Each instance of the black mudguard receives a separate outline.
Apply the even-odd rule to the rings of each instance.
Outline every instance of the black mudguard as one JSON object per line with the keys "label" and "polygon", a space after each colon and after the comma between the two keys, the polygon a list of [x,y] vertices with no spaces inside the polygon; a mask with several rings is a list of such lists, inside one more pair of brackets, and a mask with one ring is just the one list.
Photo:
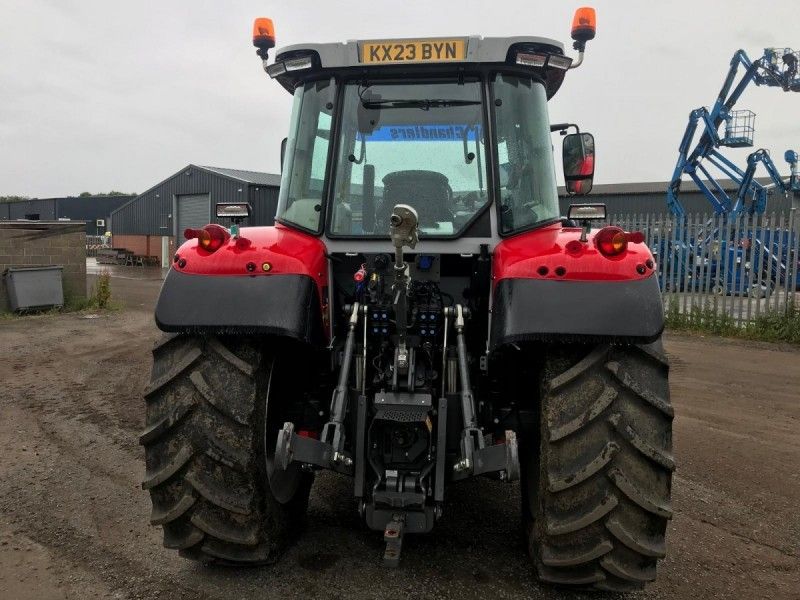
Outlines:
{"label": "black mudguard", "polygon": [[504,344],[535,340],[573,341],[609,339],[627,342],[645,343],[654,341],[663,332],[664,322],[661,295],[657,280],[653,275],[646,279],[626,281],[562,281],[527,279],[502,279],[495,288],[492,315],[490,345],[492,350]]}
{"label": "black mudguard", "polygon": [[268,334],[288,337],[312,344],[323,343],[323,331],[318,290],[313,278],[303,275],[233,276],[188,275],[171,269],[163,284],[155,311],[156,324],[162,331],[170,332],[230,334]]}

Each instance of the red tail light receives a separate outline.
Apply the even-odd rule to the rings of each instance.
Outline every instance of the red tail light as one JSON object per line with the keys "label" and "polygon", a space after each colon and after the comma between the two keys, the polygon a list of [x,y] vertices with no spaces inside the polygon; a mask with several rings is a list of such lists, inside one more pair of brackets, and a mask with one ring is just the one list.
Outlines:
{"label": "red tail light", "polygon": [[195,229],[187,228],[184,232],[184,236],[187,240],[197,238],[198,240],[198,246],[209,252],[214,252],[223,246],[230,237],[229,232],[222,226],[215,224],[210,224],[200,229]]}
{"label": "red tail light", "polygon": [[604,256],[611,257],[620,255],[627,250],[628,236],[621,228],[613,226],[607,226],[600,230],[595,237],[595,242],[598,249]]}
{"label": "red tail light", "polygon": [[645,242],[645,235],[640,231],[635,232],[631,232],[627,234],[627,238],[630,243],[634,243],[636,244]]}

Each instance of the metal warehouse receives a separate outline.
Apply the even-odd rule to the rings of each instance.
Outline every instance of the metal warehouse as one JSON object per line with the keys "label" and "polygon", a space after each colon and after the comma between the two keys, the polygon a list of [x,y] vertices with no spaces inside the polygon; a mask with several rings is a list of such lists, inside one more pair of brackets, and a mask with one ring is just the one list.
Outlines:
{"label": "metal warehouse", "polygon": [[0,202],[0,221],[29,220],[54,221],[61,220],[77,220],[86,222],[86,235],[103,235],[109,227],[109,219],[112,212],[126,203],[131,201],[135,196],[125,195],[97,195],[95,196],[66,197],[35,199],[7,202]]}
{"label": "metal warehouse", "polygon": [[[609,215],[616,216],[644,214],[667,215],[671,214],[667,205],[666,192],[669,182],[650,182],[646,183],[595,184],[590,194],[580,201],[602,203],[607,205]],[[714,212],[705,195],[691,182],[683,182],[680,195],[680,200],[688,214],[705,214]],[[767,207],[767,212],[786,213],[792,208],[800,208],[800,194],[785,196],[772,190]],[[572,202],[579,201],[564,194],[564,190],[560,187],[560,206],[562,214],[566,214],[567,209]],[[738,187],[735,183],[729,180],[724,180],[717,182],[730,194],[735,195]],[[770,180],[758,178],[766,185]]]}
{"label": "metal warehouse", "polygon": [[213,210],[216,202],[248,200],[253,210],[250,220],[242,225],[264,225],[272,223],[276,212],[280,179],[280,175],[258,172],[193,165],[191,164],[149,189],[115,211],[112,216],[113,247],[126,249],[138,255],[158,257],[161,266],[169,266],[169,259],[175,249],[182,241],[182,232],[187,228],[196,228],[217,221]]}

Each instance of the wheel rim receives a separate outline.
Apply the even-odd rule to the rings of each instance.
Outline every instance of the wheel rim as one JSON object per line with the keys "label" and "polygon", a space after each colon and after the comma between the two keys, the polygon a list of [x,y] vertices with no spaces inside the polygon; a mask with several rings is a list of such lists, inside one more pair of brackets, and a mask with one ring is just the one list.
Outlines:
{"label": "wheel rim", "polygon": [[287,504],[293,499],[300,485],[303,474],[299,464],[293,463],[285,470],[278,468],[275,463],[275,454],[278,434],[284,425],[284,415],[277,401],[270,402],[274,396],[280,397],[280,387],[274,378],[275,370],[276,372],[274,359],[270,365],[265,403],[264,433],[263,437],[266,472],[270,490],[277,501],[282,504]]}

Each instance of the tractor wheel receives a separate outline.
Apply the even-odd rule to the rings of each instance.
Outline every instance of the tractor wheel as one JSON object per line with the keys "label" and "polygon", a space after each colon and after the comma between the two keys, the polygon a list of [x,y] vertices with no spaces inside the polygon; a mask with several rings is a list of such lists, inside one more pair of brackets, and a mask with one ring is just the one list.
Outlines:
{"label": "tractor wheel", "polygon": [[566,349],[547,358],[541,377],[541,413],[538,457],[528,452],[523,463],[523,511],[529,536],[529,551],[540,580],[549,583],[612,591],[636,590],[655,579],[657,559],[665,557],[665,531],[672,512],[670,504],[671,478],[675,465],[671,452],[673,410],[669,401],[668,365],[660,340],[653,344],[625,346],[605,344],[580,350]]}
{"label": "tractor wheel", "polygon": [[177,549],[182,556],[203,562],[236,565],[254,565],[274,562],[304,519],[312,477],[299,471],[283,471],[272,477],[271,461],[278,429],[282,426],[288,399],[298,397],[289,387],[291,368],[247,340],[230,337],[168,335],[154,347],[151,382],[145,392],[147,407],[146,429],[139,438],[146,451],[146,475],[142,487],[150,492],[152,504],[151,524],[163,526],[164,547]]}

